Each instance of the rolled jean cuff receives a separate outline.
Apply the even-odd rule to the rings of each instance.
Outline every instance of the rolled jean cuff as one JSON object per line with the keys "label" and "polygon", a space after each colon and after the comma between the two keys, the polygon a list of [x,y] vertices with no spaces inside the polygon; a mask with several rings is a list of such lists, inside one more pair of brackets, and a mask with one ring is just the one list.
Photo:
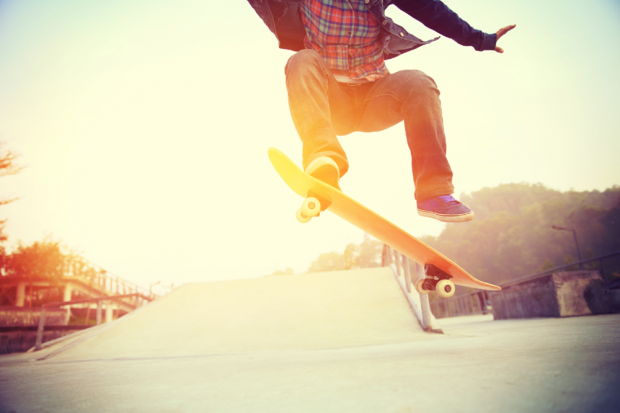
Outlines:
{"label": "rolled jean cuff", "polygon": [[420,194],[416,191],[415,195],[416,201],[425,201],[425,200],[439,196],[448,195],[452,195],[454,192],[454,187],[448,187],[450,188],[439,189],[427,192]]}

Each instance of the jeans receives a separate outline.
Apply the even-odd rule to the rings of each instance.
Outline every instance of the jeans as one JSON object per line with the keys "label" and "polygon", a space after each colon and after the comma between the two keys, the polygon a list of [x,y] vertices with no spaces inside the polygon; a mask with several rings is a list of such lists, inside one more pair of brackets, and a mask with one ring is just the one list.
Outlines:
{"label": "jeans", "polygon": [[339,165],[341,177],[347,172],[349,165],[346,155],[337,138],[356,131],[371,132],[384,130],[404,120],[405,131],[411,155],[416,200],[420,201],[437,196],[451,194],[455,191],[452,182],[452,172],[446,156],[446,144],[438,89],[433,79],[422,72],[414,70],[399,71],[373,82],[356,85],[338,83],[317,51],[307,49],[297,52],[288,61],[285,69],[290,111],[294,124],[303,144],[303,168],[319,156],[329,156]]}

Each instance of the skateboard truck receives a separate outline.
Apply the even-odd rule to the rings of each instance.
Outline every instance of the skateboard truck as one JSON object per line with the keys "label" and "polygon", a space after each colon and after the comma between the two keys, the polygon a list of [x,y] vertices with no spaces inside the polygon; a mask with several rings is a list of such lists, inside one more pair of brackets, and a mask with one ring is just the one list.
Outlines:
{"label": "skateboard truck", "polygon": [[301,208],[297,209],[296,216],[297,220],[302,223],[306,223],[310,221],[313,217],[318,217],[322,211],[326,210],[331,204],[332,202],[310,191],[308,193],[306,198],[303,202]]}
{"label": "skateboard truck", "polygon": [[421,294],[427,294],[432,291],[435,290],[440,297],[444,298],[448,298],[454,295],[455,291],[455,285],[451,280],[452,276],[432,264],[425,264],[425,271],[426,277],[417,281],[415,285],[416,290]]}

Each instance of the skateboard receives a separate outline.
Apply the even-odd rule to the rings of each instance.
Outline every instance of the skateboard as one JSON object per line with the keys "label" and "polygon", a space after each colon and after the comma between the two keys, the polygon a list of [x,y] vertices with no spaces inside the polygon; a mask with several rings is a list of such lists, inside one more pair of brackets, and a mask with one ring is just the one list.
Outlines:
{"label": "skateboard", "polygon": [[271,162],[280,176],[293,191],[304,198],[301,208],[297,209],[296,216],[298,221],[305,223],[318,216],[322,210],[328,210],[403,254],[424,267],[426,276],[415,283],[416,290],[423,295],[435,290],[442,298],[449,298],[455,293],[455,284],[484,290],[497,291],[502,289],[498,286],[478,280],[448,258],[392,223],[335,188],[318,180],[301,170],[295,163],[279,150],[274,148],[269,148],[268,153]]}

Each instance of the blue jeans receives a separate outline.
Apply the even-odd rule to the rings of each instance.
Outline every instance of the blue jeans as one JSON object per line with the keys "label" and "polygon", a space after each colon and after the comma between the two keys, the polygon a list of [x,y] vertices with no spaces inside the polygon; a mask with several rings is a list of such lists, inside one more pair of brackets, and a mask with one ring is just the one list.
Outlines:
{"label": "blue jeans", "polygon": [[303,144],[303,164],[304,168],[318,156],[328,156],[335,160],[340,169],[341,176],[347,172],[349,165],[346,155],[337,138],[356,131],[371,132],[384,130],[404,120],[406,136],[411,155],[416,200],[424,200],[435,196],[452,194],[454,190],[452,183],[452,172],[446,156],[446,145],[439,92],[433,79],[422,72],[414,70],[400,71],[370,83],[351,85],[337,82],[318,53],[313,50],[301,50],[290,58],[285,69],[290,111],[295,126]]}

